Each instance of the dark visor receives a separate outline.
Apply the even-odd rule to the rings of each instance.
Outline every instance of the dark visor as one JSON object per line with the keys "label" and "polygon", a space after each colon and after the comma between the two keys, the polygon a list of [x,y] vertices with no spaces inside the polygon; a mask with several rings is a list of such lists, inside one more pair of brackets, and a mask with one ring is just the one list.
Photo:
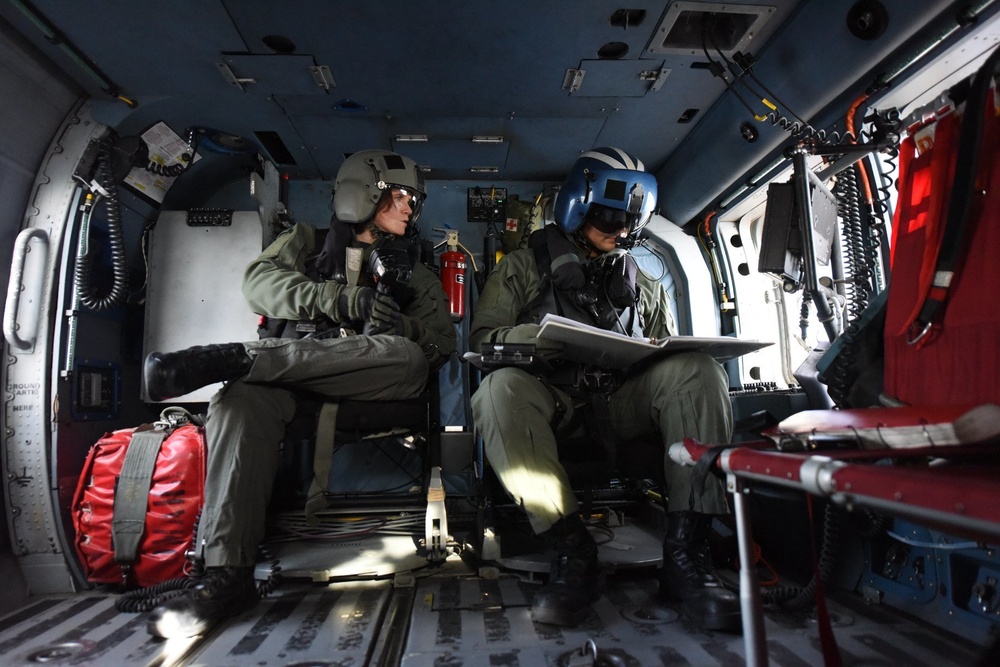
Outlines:
{"label": "dark visor", "polygon": [[631,214],[624,210],[611,208],[600,204],[592,204],[584,220],[592,225],[599,231],[606,234],[611,234],[616,233],[624,229],[630,229],[637,219],[637,215]]}

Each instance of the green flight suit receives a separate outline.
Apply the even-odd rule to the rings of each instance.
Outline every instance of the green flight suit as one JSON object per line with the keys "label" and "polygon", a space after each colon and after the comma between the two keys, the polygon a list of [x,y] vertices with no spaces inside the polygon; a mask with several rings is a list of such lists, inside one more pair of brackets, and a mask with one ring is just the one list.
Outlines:
{"label": "green flight suit", "polygon": [[[472,399],[473,416],[484,441],[485,455],[508,493],[525,509],[535,533],[547,531],[557,520],[577,511],[578,504],[558,455],[556,438],[551,422],[557,411],[555,397],[539,378],[519,368],[501,368],[486,375]],[[692,436],[706,443],[727,443],[732,435],[732,413],[725,370],[710,356],[703,353],[678,353],[664,358],[631,375],[610,396],[610,418],[619,443],[657,433],[665,446]],[[538,296],[539,275],[533,250],[526,249],[507,254],[490,275],[477,305],[470,334],[470,350],[479,351],[483,342],[493,341],[518,323],[519,313]],[[691,468],[676,465],[664,452],[664,463],[668,494],[668,512],[689,510],[709,514],[722,514],[728,511],[723,484],[711,476],[700,495],[692,491]],[[645,336],[659,338],[676,333],[668,296],[662,285],[639,269],[636,282],[639,291],[638,312]],[[568,408],[561,421],[567,425],[573,417],[573,400],[556,386],[561,403]]]}
{"label": "green flight suit", "polygon": [[[208,458],[204,508],[200,524],[198,544],[208,566],[249,566],[255,562],[256,548],[265,534],[265,515],[278,465],[280,443],[297,407],[297,389],[335,399],[396,400],[411,398],[423,392],[429,373],[437,369],[456,350],[456,339],[445,294],[436,275],[420,263],[414,267],[410,283],[416,295],[402,310],[406,337],[386,334],[322,339],[268,339],[244,343],[254,362],[246,376],[230,382],[211,399],[206,427]],[[337,300],[343,286],[332,282],[318,283],[304,275],[306,259],[314,249],[315,229],[301,222],[279,236],[245,271],[243,290],[250,307],[257,313],[280,319],[315,319],[324,315],[339,323]]]}

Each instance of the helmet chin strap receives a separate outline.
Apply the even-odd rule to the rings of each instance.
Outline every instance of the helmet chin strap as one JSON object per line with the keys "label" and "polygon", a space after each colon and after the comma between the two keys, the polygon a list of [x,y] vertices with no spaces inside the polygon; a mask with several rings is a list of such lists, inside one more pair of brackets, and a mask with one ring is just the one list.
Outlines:
{"label": "helmet chin strap", "polygon": [[573,233],[572,238],[575,244],[586,253],[588,259],[594,257],[599,256],[604,253],[591,243],[582,232],[583,226]]}
{"label": "helmet chin strap", "polygon": [[386,239],[390,240],[395,238],[395,235],[383,230],[375,225],[374,220],[369,223],[369,229],[371,233],[377,241],[380,240]]}
{"label": "helmet chin strap", "polygon": [[359,226],[363,228],[363,230],[369,232],[373,238],[375,243],[386,240],[392,240],[398,237],[397,236],[378,227],[375,223],[375,218],[376,214],[373,214],[371,218]]}

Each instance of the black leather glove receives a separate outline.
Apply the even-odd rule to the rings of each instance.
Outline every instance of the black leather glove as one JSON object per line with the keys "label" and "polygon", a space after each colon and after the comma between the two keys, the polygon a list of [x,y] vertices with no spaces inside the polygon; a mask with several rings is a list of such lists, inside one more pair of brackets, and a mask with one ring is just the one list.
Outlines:
{"label": "black leather glove", "polygon": [[364,326],[364,334],[369,335],[384,333],[399,335],[404,335],[404,327],[399,305],[395,301],[388,293],[377,291],[371,309],[370,315]]}
{"label": "black leather glove", "polygon": [[338,312],[342,323],[357,321],[369,321],[376,296],[376,289],[369,287],[344,286],[340,293],[337,302]]}
{"label": "black leather glove", "polygon": [[539,338],[538,334],[541,327],[537,324],[528,323],[515,326],[499,333],[495,339],[498,343],[521,344],[530,344],[535,345],[536,352],[543,358],[551,360],[559,358],[564,347],[562,342],[544,338]]}

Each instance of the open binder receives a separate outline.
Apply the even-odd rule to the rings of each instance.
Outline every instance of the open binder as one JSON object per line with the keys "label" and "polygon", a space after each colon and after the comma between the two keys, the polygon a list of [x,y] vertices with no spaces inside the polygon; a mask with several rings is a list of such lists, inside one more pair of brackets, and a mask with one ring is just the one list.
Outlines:
{"label": "open binder", "polygon": [[662,339],[634,338],[581,323],[556,315],[548,314],[541,321],[540,337],[563,342],[565,346],[563,356],[569,359],[611,368],[624,369],[640,362],[675,352],[692,351],[706,352],[721,362],[767,347],[774,343],[723,337],[673,336]]}

